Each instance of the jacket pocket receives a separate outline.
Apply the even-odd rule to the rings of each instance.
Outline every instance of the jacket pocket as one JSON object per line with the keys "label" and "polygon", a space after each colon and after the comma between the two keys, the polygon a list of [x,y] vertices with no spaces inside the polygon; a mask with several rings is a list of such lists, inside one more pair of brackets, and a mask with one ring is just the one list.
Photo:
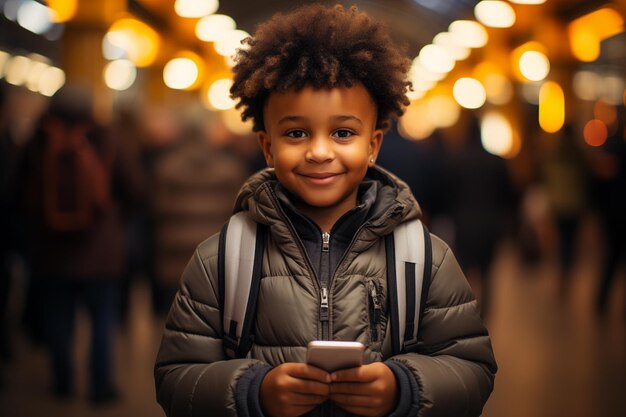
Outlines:
{"label": "jacket pocket", "polygon": [[374,280],[366,280],[366,289],[368,297],[368,310],[370,334],[372,342],[379,342],[380,338],[380,323],[382,312],[381,295],[379,287]]}

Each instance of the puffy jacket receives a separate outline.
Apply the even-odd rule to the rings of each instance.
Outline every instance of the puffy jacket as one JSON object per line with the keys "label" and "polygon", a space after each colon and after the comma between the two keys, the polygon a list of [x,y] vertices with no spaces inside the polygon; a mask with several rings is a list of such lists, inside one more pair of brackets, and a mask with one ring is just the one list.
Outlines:
{"label": "puffy jacket", "polygon": [[[394,373],[398,384],[399,402],[391,416],[479,416],[492,390],[496,367],[489,336],[480,318],[475,299],[463,274],[448,246],[432,235],[432,275],[430,288],[418,335],[419,343],[415,352],[392,356],[386,293],[386,263],[384,237],[400,223],[420,216],[419,207],[406,185],[391,174],[379,168],[368,170],[368,179],[379,182],[375,198],[366,220],[358,229],[339,262],[329,284],[329,321],[320,323],[320,289],[314,268],[303,244],[277,195],[277,182],[272,170],[265,170],[250,178],[238,196],[235,211],[245,210],[258,222],[270,225],[264,258],[255,327],[255,339],[248,359],[227,359],[223,353],[217,279],[218,234],[199,245],[183,274],[179,291],[169,313],[155,367],[157,398],[168,416],[262,416],[257,395],[263,378],[272,367],[285,362],[304,362],[308,341],[322,339],[360,341],[366,345],[365,362],[384,361]],[[379,289],[383,308],[380,320],[372,326],[367,287],[372,285]],[[326,403],[312,411],[310,415],[346,416],[345,411]]]}

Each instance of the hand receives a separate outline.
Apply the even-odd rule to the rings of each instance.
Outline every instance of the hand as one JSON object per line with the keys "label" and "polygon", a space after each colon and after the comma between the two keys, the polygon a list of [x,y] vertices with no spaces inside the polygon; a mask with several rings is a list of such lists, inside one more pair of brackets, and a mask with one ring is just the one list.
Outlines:
{"label": "hand", "polygon": [[328,399],[329,391],[330,375],[321,369],[302,363],[284,363],[269,371],[262,382],[260,390],[260,401],[263,412],[267,415],[273,417],[292,417],[299,416],[313,409],[319,404]]}
{"label": "hand", "polygon": [[377,417],[387,415],[395,408],[397,401],[397,385],[393,371],[382,362],[376,362],[367,365],[335,372],[331,374],[332,382],[330,386],[330,399],[335,402],[338,406],[351,413],[366,416]]}

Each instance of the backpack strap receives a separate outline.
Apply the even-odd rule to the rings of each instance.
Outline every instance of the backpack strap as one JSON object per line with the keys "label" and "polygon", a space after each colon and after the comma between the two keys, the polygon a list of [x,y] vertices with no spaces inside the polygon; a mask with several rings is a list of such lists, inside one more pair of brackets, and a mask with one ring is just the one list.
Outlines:
{"label": "backpack strap", "polygon": [[252,333],[260,286],[262,261],[267,230],[264,225],[259,224],[250,218],[246,212],[239,212],[231,217],[228,223],[223,227],[219,242],[218,259],[218,281],[220,289],[220,309],[222,313],[223,333],[223,347],[227,356],[231,358],[243,358],[248,354],[253,342],[253,337]]}
{"label": "backpack strap", "polygon": [[414,351],[418,343],[417,338],[420,321],[423,315],[428,294],[430,283],[432,264],[432,250],[429,231],[422,223],[417,219],[399,225],[392,234],[386,237],[388,295],[390,310],[393,355],[403,352]]}

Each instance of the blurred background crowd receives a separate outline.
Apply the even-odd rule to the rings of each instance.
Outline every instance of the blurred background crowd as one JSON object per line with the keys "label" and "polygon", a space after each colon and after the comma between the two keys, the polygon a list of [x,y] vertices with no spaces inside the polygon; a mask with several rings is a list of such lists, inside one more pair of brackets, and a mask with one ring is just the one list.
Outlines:
{"label": "blurred background crowd", "polygon": [[[152,368],[162,326],[181,273],[197,244],[220,229],[229,216],[238,189],[249,175],[265,166],[250,125],[242,122],[229,96],[231,56],[257,24],[304,1],[180,0],[0,0],[0,416],[162,416],[154,398]],[[379,163],[407,181],[419,201],[430,229],[451,245],[478,298],[491,335],[500,370],[484,416],[581,417],[626,415],[626,41],[626,0],[364,0],[338,3],[353,4],[385,23],[412,59],[410,104],[404,116],[386,133]]]}

